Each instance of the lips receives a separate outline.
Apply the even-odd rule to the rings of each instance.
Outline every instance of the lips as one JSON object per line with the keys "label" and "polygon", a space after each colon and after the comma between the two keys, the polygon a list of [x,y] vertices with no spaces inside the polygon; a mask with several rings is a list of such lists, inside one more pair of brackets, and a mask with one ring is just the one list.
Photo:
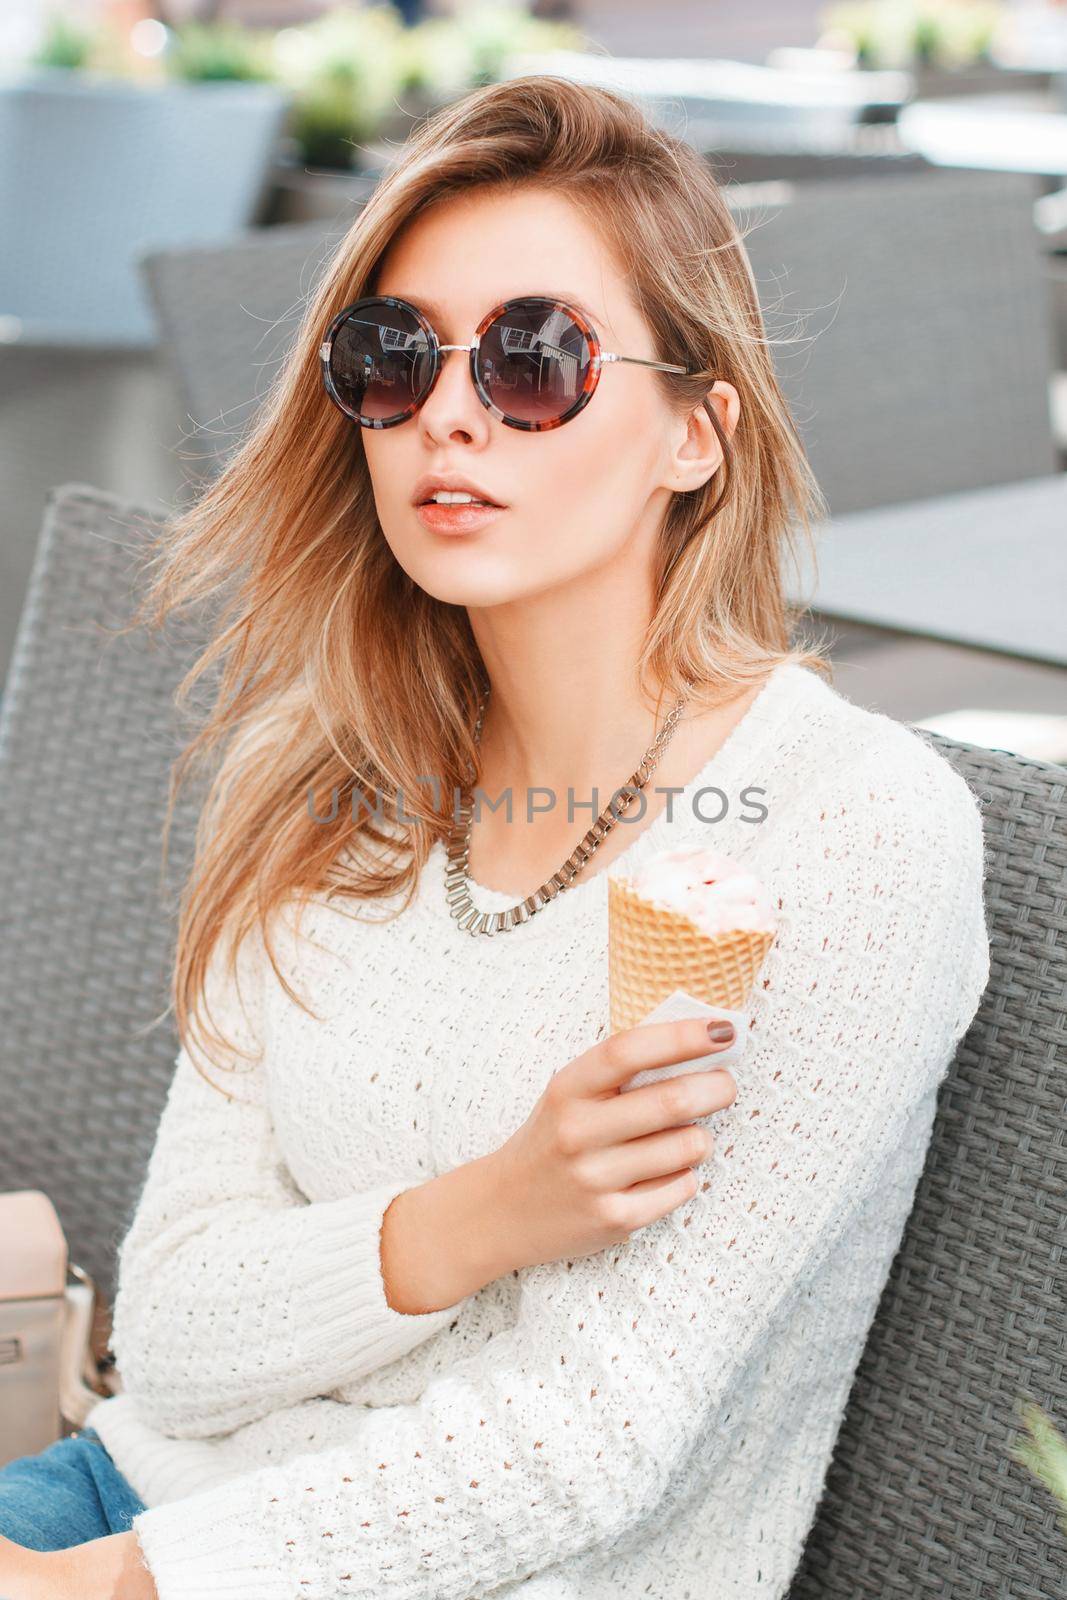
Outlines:
{"label": "lips", "polygon": [[432,500],[418,505],[415,509],[418,518],[427,529],[441,535],[453,535],[474,534],[496,521],[503,508],[494,504],[473,502],[440,504]]}
{"label": "lips", "polygon": [[436,492],[458,493],[471,495],[475,501],[497,509],[503,508],[503,503],[496,500],[488,490],[472,481],[449,475],[427,475],[417,482],[412,499],[414,505],[421,506],[432,502]]}
{"label": "lips", "polygon": [[[496,509],[500,509],[499,503],[492,501],[485,497],[471,494],[469,499],[458,500],[448,499],[439,501],[434,493],[425,497],[417,503],[421,505],[434,504],[442,507],[472,505],[490,506]],[[448,491],[449,494],[468,494],[470,491]]]}

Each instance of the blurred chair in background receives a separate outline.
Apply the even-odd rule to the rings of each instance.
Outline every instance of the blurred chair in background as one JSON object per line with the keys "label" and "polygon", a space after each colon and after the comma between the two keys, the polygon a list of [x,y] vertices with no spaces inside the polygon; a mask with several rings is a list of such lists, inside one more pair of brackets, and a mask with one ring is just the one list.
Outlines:
{"label": "blurred chair in background", "polygon": [[1067,631],[1058,602],[1067,493],[1053,429],[1051,397],[1057,358],[1048,256],[1034,221],[1035,184],[1026,175],[945,171],[839,182],[755,186],[734,196],[768,323],[780,377],[831,510],[831,522],[818,533],[819,583],[800,582],[796,597],[845,624],[843,692],[892,715],[931,723],[958,738],[1067,762]]}
{"label": "blurred chair in background", "polygon": [[941,171],[919,155],[900,150],[876,137],[881,129],[866,129],[845,149],[821,151],[783,146],[776,148],[746,148],[736,139],[709,138],[698,123],[689,130],[692,141],[700,147],[713,167],[718,181],[725,185],[775,181],[806,182],[840,179],[891,177],[917,173],[931,174]]}
{"label": "blurred chair in background", "polygon": [[281,87],[266,84],[154,85],[149,94],[136,84],[59,72],[24,76],[0,86],[0,210],[8,243],[0,259],[0,315],[15,319],[23,336],[58,341],[149,347],[156,341],[153,319],[136,272],[136,255],[147,246],[220,240],[246,224],[256,213],[289,99]]}
{"label": "blurred chair in background", "polygon": [[1054,360],[1050,295],[1041,244],[1033,222],[1035,182],[1018,174],[943,172],[877,179],[774,186],[766,204],[742,202],[747,247],[764,307],[779,374],[833,515],[1054,473],[1058,465],[1049,410]]}
{"label": "blurred chair in background", "polygon": [[340,242],[343,229],[312,222],[253,231],[214,246],[171,249],[146,254],[140,265],[157,321],[162,347],[185,415],[190,473],[201,482],[217,473],[233,453],[284,359],[314,284]]}

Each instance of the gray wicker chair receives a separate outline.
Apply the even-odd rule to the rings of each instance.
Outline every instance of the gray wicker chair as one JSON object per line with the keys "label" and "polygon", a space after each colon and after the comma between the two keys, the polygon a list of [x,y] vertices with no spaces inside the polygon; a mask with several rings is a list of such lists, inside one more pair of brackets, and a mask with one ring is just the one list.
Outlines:
{"label": "gray wicker chair", "polygon": [[783,185],[784,201],[745,209],[747,248],[773,340],[801,336],[798,344],[775,343],[776,364],[817,476],[835,514],[1050,474],[1059,467],[1049,405],[1053,368],[1053,312],[1043,248],[1033,220],[1036,181],[1022,174],[963,171]]}
{"label": "gray wicker chair", "polygon": [[[1067,1546],[1048,1496],[1007,1454],[1017,1426],[1015,1398],[1028,1395],[1064,1419],[1067,1383],[1062,1357],[1063,1295],[1057,1276],[1067,1205],[1067,769],[926,735],[981,797],[989,850],[988,906],[993,970],[986,996],[943,1087],[933,1141],[913,1211],[869,1338],[791,1600],[855,1600],[937,1594],[1044,1600],[1067,1589]],[[173,687],[198,646],[194,627],[162,641],[134,633],[102,644],[100,629],[125,621],[145,512],[91,488],[67,484],[51,495],[0,723],[0,898],[7,916],[0,976],[0,1189],[41,1188],[56,1204],[73,1256],[111,1302],[117,1248],[130,1221],[173,1066],[176,1040],[170,1024],[137,1032],[165,1004],[172,895],[189,863],[198,795],[190,796],[172,838],[172,887],[164,894],[159,877],[159,838],[169,767],[181,741],[171,707]]]}
{"label": "gray wicker chair", "polygon": [[226,243],[150,251],[141,258],[140,269],[155,314],[161,342],[186,416],[183,452],[187,454],[193,478],[203,480],[222,468],[251,422],[286,353],[313,285],[343,236],[343,226],[315,222],[256,230],[235,236]]}

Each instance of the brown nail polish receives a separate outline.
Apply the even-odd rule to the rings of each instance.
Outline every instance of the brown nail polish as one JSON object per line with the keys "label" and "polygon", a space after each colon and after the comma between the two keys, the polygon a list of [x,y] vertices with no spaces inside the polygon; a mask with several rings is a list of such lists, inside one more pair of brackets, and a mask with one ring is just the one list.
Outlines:
{"label": "brown nail polish", "polygon": [[735,1036],[735,1029],[733,1024],[725,1019],[714,1019],[708,1022],[707,1029],[709,1039],[715,1043],[727,1043],[733,1040]]}

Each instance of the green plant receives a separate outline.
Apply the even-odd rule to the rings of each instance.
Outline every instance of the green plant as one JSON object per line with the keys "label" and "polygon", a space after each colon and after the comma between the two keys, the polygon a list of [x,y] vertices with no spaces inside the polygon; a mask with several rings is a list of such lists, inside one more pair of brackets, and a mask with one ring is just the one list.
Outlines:
{"label": "green plant", "polygon": [[278,77],[294,93],[289,128],[302,158],[312,166],[351,168],[357,146],[374,135],[394,102],[401,83],[399,40],[403,29],[398,15],[390,5],[360,9],[342,5],[303,27],[283,29],[275,38],[274,60]]}
{"label": "green plant", "polygon": [[580,50],[588,45],[584,35],[573,26],[531,17],[522,5],[480,2],[460,8],[452,18],[429,18],[406,32],[402,42],[402,86],[418,91],[439,102],[500,79],[510,56],[559,50]]}
{"label": "green plant", "polygon": [[830,6],[821,13],[822,42],[853,49],[858,65],[869,67],[905,67],[919,65],[963,65],[989,56],[991,43],[1002,22],[1003,10],[999,0],[862,0]]}
{"label": "green plant", "polygon": [[906,22],[901,5],[891,0],[853,0],[853,3],[836,4],[825,8],[819,16],[821,28],[820,43],[835,48],[852,49],[857,65],[866,68],[877,68],[889,65],[903,65],[909,53]]}
{"label": "green plant", "polygon": [[1043,1409],[1035,1403],[1027,1402],[1020,1407],[1021,1418],[1031,1437],[1014,1446],[1009,1453],[1013,1459],[1030,1470],[1044,1485],[1058,1502],[1058,1514],[1061,1527],[1067,1534],[1067,1441],[1057,1429]]}
{"label": "green plant", "polygon": [[276,76],[272,51],[273,37],[230,21],[208,23],[189,22],[172,29],[167,48],[167,66],[170,76],[187,81],[266,81]]}
{"label": "green plant", "polygon": [[456,24],[467,51],[470,64],[469,86],[488,84],[499,79],[510,55],[546,52],[556,49],[580,49],[585,42],[578,30],[567,24],[550,22],[530,17],[523,7],[504,4],[478,4],[466,8],[457,15]]}
{"label": "green plant", "polygon": [[75,70],[87,67],[94,45],[96,29],[78,23],[62,13],[53,12],[47,18],[39,47],[28,57],[30,65]]}
{"label": "green plant", "polygon": [[924,65],[935,63],[943,54],[945,34],[942,20],[936,9],[929,7],[919,7],[914,18],[911,42],[911,50],[914,59]]}
{"label": "green plant", "polygon": [[432,101],[441,101],[465,92],[471,77],[471,62],[467,44],[455,20],[451,18],[430,18],[405,31],[400,45],[399,86],[402,91],[413,91]]}
{"label": "green plant", "polygon": [[279,77],[291,88],[294,98],[289,127],[303,160],[315,166],[350,168],[359,145],[376,136],[389,114],[402,110],[405,94],[438,104],[498,78],[511,54],[560,48],[580,48],[584,37],[571,27],[531,18],[520,5],[480,3],[460,10],[454,17],[429,19],[408,30],[392,5],[379,5],[358,9],[342,4],[304,27],[283,29],[276,37],[275,58]]}
{"label": "green plant", "polygon": [[945,16],[945,53],[948,60],[959,62],[986,61],[991,58],[993,44],[1004,20],[1003,6],[996,0],[974,0],[970,4],[953,7]]}

